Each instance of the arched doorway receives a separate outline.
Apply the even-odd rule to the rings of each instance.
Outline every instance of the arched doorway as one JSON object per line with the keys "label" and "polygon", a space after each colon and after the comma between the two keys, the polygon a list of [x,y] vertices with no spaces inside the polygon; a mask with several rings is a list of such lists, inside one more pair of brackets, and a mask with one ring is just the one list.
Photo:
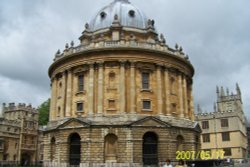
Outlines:
{"label": "arched doorway", "polygon": [[177,151],[184,151],[184,145],[183,147],[184,140],[183,136],[179,135],[178,135],[176,139],[177,141],[177,146],[176,144]]}
{"label": "arched doorway", "polygon": [[105,162],[117,162],[117,145],[118,137],[116,135],[112,134],[107,134],[109,135],[105,136]]}
{"label": "arched doorway", "polygon": [[143,139],[143,164],[146,165],[153,165],[158,166],[158,139],[157,135],[153,132],[148,132],[144,134]]}
{"label": "arched doorway", "polygon": [[76,133],[74,133],[70,135],[69,140],[69,161],[70,165],[78,165],[80,164],[81,156],[81,140],[80,136]]}
{"label": "arched doorway", "polygon": [[50,150],[51,148],[50,157],[50,158],[52,162],[55,158],[56,148],[56,143],[55,145],[56,141],[54,137],[52,137],[51,140],[51,144],[50,148],[51,146]]}
{"label": "arched doorway", "polygon": [[22,154],[21,155],[21,166],[29,166],[30,164],[30,155],[28,153],[24,153]]}

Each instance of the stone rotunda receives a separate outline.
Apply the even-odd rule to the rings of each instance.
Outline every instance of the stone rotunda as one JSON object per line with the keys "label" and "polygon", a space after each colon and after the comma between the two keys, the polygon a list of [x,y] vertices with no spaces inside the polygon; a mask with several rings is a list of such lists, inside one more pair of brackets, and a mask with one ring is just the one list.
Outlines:
{"label": "stone rotunda", "polygon": [[72,165],[83,166],[102,166],[106,164],[128,166],[139,166],[148,165],[155,166],[167,159],[175,159],[177,150],[197,150],[199,146],[199,138],[200,130],[198,125],[194,120],[194,111],[192,91],[192,78],[194,74],[194,69],[188,58],[183,52],[181,47],[169,48],[164,37],[156,32],[154,20],[147,18],[143,12],[126,0],[115,0],[107,6],[101,9],[91,21],[85,24],[85,29],[80,37],[80,44],[75,47],[73,42],[66,44],[64,51],[56,53],[54,61],[49,70],[49,75],[51,79],[51,96],[50,119],[44,134],[44,166],[68,166]]}

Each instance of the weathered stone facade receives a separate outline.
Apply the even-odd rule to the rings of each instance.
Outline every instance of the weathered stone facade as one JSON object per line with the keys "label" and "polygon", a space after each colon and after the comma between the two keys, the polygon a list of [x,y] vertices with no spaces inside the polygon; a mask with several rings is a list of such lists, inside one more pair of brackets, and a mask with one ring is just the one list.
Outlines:
{"label": "weathered stone facade", "polygon": [[4,103],[1,110],[0,123],[0,135],[1,141],[0,143],[2,155],[0,157],[0,161],[15,161],[22,164],[28,164],[32,162],[38,161],[37,153],[37,148],[38,142],[37,144],[38,134],[38,114],[37,110],[30,105],[26,106],[25,104],[21,104],[15,105],[14,103],[10,103],[7,107]]}
{"label": "weathered stone facade", "polygon": [[[73,41],[69,47],[67,43],[63,53],[57,52],[53,63],[49,69],[49,75],[51,79],[51,96],[50,121],[44,134],[44,166],[59,166],[76,165],[87,166],[91,164],[99,166],[105,163],[147,165],[155,165],[163,161],[167,158],[175,159],[176,150],[197,150],[199,146],[199,126],[194,120],[194,112],[192,90],[192,78],[194,74],[194,70],[187,56],[183,53],[182,48],[178,46],[174,49],[168,47],[163,36],[156,33],[153,20],[142,17],[141,12],[126,0],[116,0],[102,10],[90,24],[86,24],[85,29],[80,38],[80,45],[75,47]],[[116,9],[120,11],[115,14]]]}
{"label": "weathered stone facade", "polygon": [[220,90],[217,86],[217,102],[214,106],[214,112],[203,112],[199,107],[196,118],[200,125],[202,129],[201,138],[201,149],[211,152],[211,156],[215,155],[214,153],[221,149],[225,152],[223,157],[228,158],[232,158],[236,160],[241,160],[247,158],[247,148],[248,144],[247,131],[247,123],[245,115],[243,109],[242,101],[240,88],[237,83],[236,88],[236,94],[231,93],[230,94],[228,88],[225,93],[223,86]]}

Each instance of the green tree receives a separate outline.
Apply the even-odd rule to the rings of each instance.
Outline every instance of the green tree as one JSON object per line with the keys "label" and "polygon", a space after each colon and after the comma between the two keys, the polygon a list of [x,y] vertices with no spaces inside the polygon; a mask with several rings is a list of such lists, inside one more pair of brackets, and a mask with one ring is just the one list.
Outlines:
{"label": "green tree", "polygon": [[47,100],[41,104],[38,108],[39,116],[39,125],[47,125],[47,124],[49,120],[49,115],[50,103],[50,99]]}

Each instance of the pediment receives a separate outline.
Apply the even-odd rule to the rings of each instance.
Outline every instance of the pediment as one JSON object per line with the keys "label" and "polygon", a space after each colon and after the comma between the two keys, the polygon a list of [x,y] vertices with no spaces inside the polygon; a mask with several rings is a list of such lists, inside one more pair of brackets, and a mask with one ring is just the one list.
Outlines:
{"label": "pediment", "polygon": [[70,119],[57,127],[57,129],[64,129],[75,128],[88,127],[91,125],[83,121],[73,118],[71,119]]}
{"label": "pediment", "polygon": [[197,122],[194,128],[195,130],[196,131],[200,133],[202,132],[201,128],[198,122]]}
{"label": "pediment", "polygon": [[132,123],[131,126],[142,127],[170,127],[171,125],[157,118],[153,117],[149,116],[151,117],[146,117]]}

